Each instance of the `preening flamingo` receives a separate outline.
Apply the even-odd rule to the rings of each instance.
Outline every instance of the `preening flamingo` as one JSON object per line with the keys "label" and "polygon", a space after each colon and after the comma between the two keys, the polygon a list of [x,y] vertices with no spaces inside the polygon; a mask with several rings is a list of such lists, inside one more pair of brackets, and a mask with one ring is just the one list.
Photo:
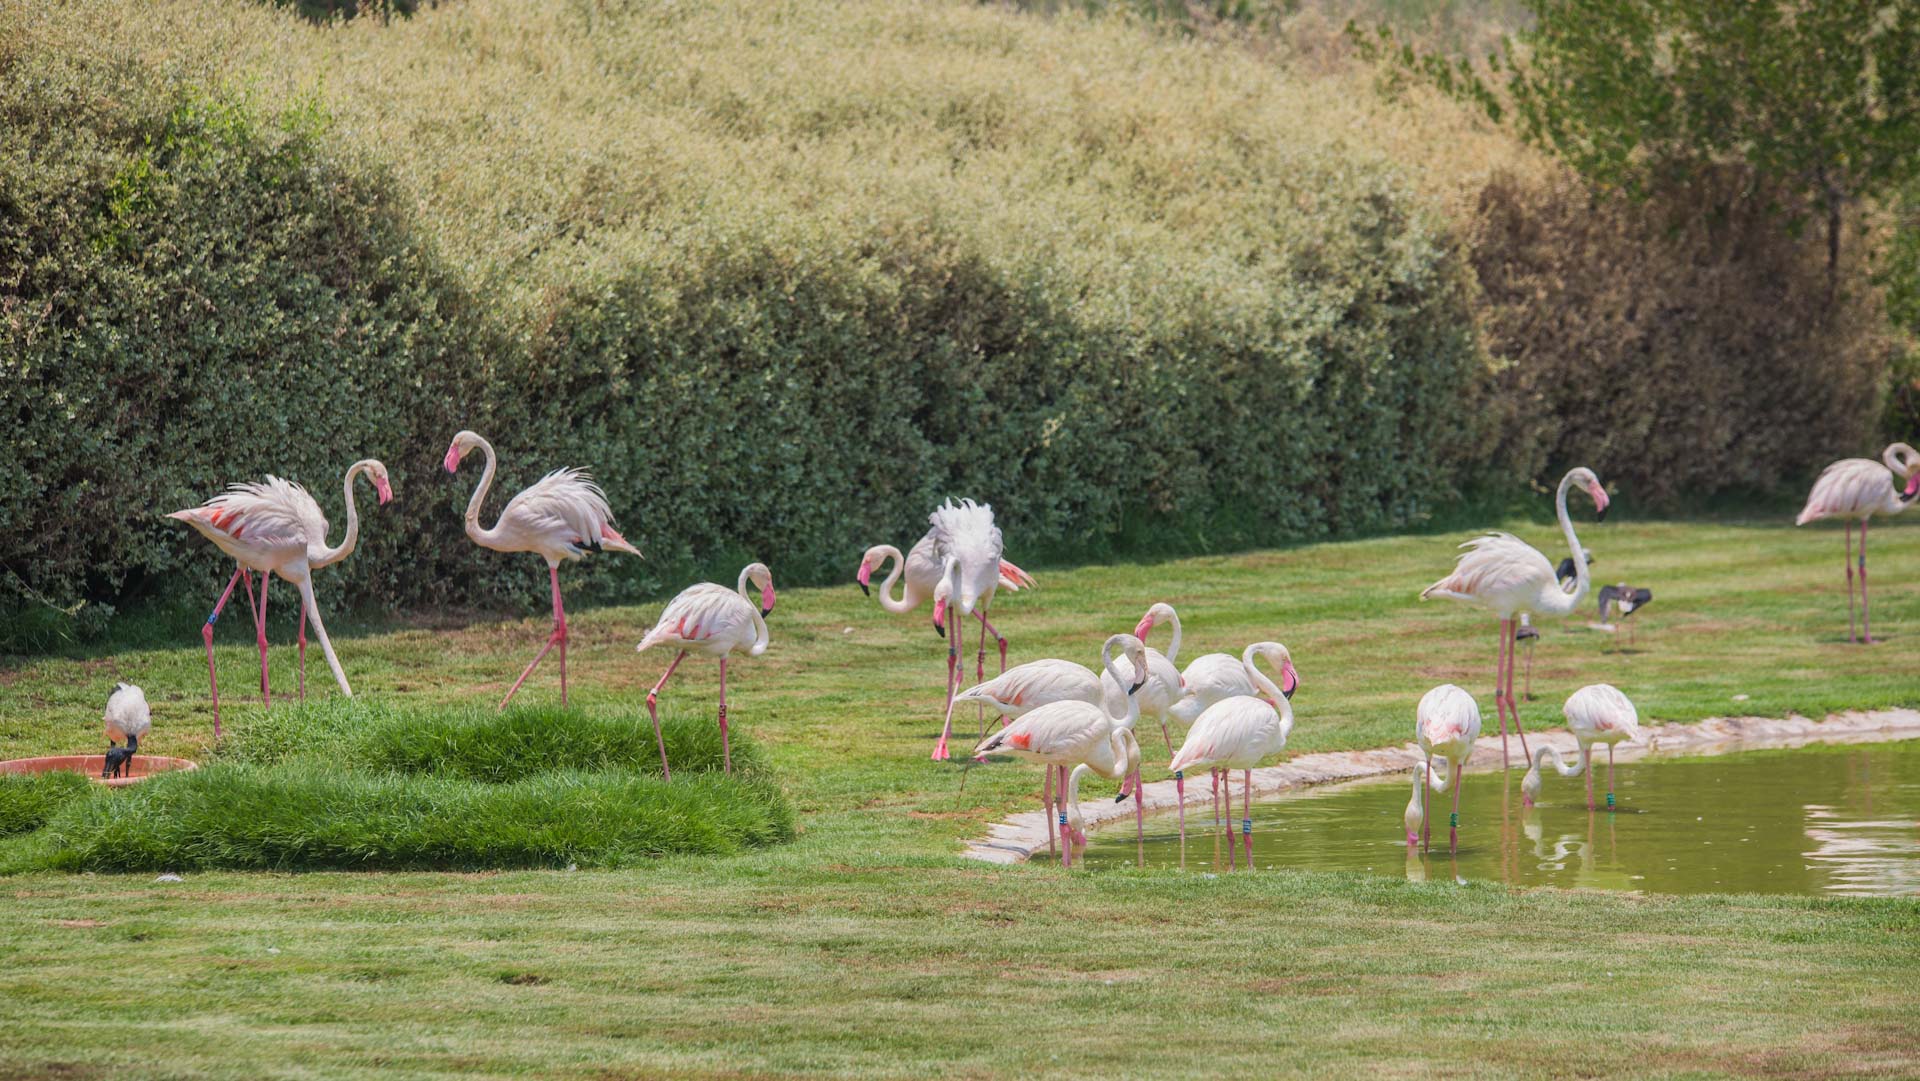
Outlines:
{"label": "preening flamingo", "polygon": [[[1178,777],[1187,770],[1204,766],[1209,769],[1215,793],[1215,816],[1219,821],[1218,794],[1223,775],[1227,781],[1227,816],[1230,868],[1232,861],[1230,770],[1244,770],[1242,831],[1248,866],[1251,870],[1251,769],[1263,759],[1282,750],[1294,723],[1289,698],[1263,673],[1249,666],[1248,675],[1266,697],[1236,696],[1215,703],[1198,716],[1167,768]],[[1290,669],[1290,657],[1284,645],[1278,647],[1283,672]],[[1182,817],[1182,843],[1186,842]]]}
{"label": "preening flamingo", "polygon": [[1438,596],[1473,604],[1492,610],[1500,620],[1495,700],[1500,722],[1504,766],[1507,760],[1506,735],[1509,714],[1522,743],[1523,757],[1529,757],[1513,687],[1516,616],[1564,616],[1572,612],[1590,588],[1589,571],[1567,510],[1567,492],[1579,483],[1594,500],[1598,517],[1603,520],[1610,500],[1593,471],[1578,466],[1563,476],[1556,493],[1556,514],[1574,563],[1574,588],[1570,592],[1559,583],[1554,567],[1539,551],[1510,534],[1495,531],[1466,542],[1453,572],[1422,591],[1421,599]]}
{"label": "preening flamingo", "polygon": [[[1912,505],[1920,491],[1920,453],[1906,443],[1894,443],[1885,448],[1880,462],[1862,458],[1846,459],[1829,464],[1816,481],[1794,524],[1801,525],[1826,517],[1846,518],[1846,566],[1849,594],[1849,640],[1872,644],[1868,603],[1866,556],[1868,521],[1873,514],[1897,514]],[[1860,521],[1859,585],[1862,635],[1856,639],[1853,628],[1854,566],[1851,538],[1854,518]],[[1905,484],[1896,490],[1896,477]]]}
{"label": "preening flamingo", "polygon": [[[1080,701],[1099,706],[1105,702],[1103,680],[1090,669],[1073,661],[1045,659],[1017,665],[999,676],[954,695],[955,706],[972,703],[990,706],[1008,718],[1017,718],[1040,707],[1062,701]],[[1134,682],[1133,675],[1146,665],[1146,646],[1132,635],[1114,634],[1105,641],[1101,653],[1102,671],[1124,688]],[[1130,664],[1130,671],[1119,669],[1115,655],[1116,651]]]}
{"label": "preening flamingo", "polygon": [[484,471],[465,512],[465,532],[479,546],[502,552],[532,552],[544,558],[549,565],[554,626],[551,636],[500,701],[503,710],[533,670],[557,643],[560,651],[562,705],[567,701],[567,626],[557,574],[559,563],[605,549],[642,554],[614,529],[605,494],[586,472],[569,468],[557,469],[512,497],[491,529],[480,526],[479,515],[498,468],[494,449],[486,439],[467,429],[455,435],[442,463],[449,473],[456,473],[464,456],[477,447],[484,453]]}
{"label": "preening flamingo", "polygon": [[[1058,701],[1027,713],[979,742],[974,749],[975,758],[1001,752],[1040,762],[1048,770],[1042,804],[1051,830],[1055,824],[1054,783],[1057,775],[1061,800],[1066,799],[1069,768],[1086,763],[1106,776],[1127,778],[1137,786],[1139,751],[1132,729],[1138,715],[1129,693],[1123,715],[1115,716],[1106,704],[1097,705],[1077,700]],[[1063,866],[1071,866],[1074,838],[1067,832],[1068,820],[1064,804],[1058,813]]]}
{"label": "preening flamingo", "polygon": [[[718,721],[723,743],[724,769],[731,772],[726,695],[727,662],[734,648],[745,648],[749,657],[763,655],[771,639],[764,617],[774,609],[775,597],[769,568],[755,561],[742,569],[735,589],[709,582],[688,587],[668,603],[656,623],[636,647],[639,653],[659,644],[679,651],[645,699],[655,731],[665,779],[671,777],[656,708],[657,696],[686,654],[696,650],[718,659],[720,676]],[[748,592],[749,582],[761,592],[758,606]]]}
{"label": "preening flamingo", "polygon": [[[1460,787],[1464,762],[1470,756],[1481,729],[1481,719],[1476,702],[1469,693],[1451,683],[1432,688],[1423,696],[1416,709],[1416,740],[1424,753],[1426,769],[1431,773],[1433,759],[1438,755],[1450,768],[1450,774],[1436,785],[1435,792],[1452,788],[1453,806],[1450,818],[1450,852],[1457,852],[1457,836]],[[1421,833],[1423,849],[1430,843],[1430,823],[1423,818]]]}
{"label": "preening flamingo", "polygon": [[[1146,650],[1145,684],[1136,697],[1140,715],[1154,717],[1161,726],[1167,751],[1171,755],[1172,748],[1167,722],[1169,711],[1185,694],[1184,683],[1176,662],[1181,640],[1181,629],[1178,615],[1170,604],[1161,602],[1151,605],[1134,629],[1133,636],[1144,642],[1157,622],[1169,622],[1172,628],[1172,636],[1167,653],[1163,654],[1149,646]],[[1109,696],[1118,696],[1127,682],[1109,673],[1104,676],[1103,683]],[[1135,676],[1142,670],[1136,667]]]}
{"label": "preening flamingo", "polygon": [[[1290,699],[1297,687],[1298,677],[1285,647],[1277,642],[1266,641],[1249,644],[1239,659],[1224,653],[1205,654],[1193,660],[1180,675],[1186,695],[1171,706],[1169,712],[1190,727],[1206,709],[1219,702],[1237,696],[1259,697],[1262,692],[1254,680],[1257,673],[1254,663],[1257,658],[1265,657],[1278,673],[1277,685],[1284,696]],[[1184,772],[1174,774],[1180,809],[1182,835],[1184,836]]]}
{"label": "preening flamingo", "polygon": [[[959,610],[962,620],[978,612],[982,623],[980,678],[984,678],[984,641],[989,625],[987,617],[1003,568],[1003,537],[994,521],[991,506],[966,499],[957,504],[950,499],[929,516],[935,557],[949,593],[950,603]],[[930,758],[941,761],[950,757],[948,747],[951,730],[953,698],[958,682],[959,626],[949,635],[948,672],[942,733]]]}
{"label": "preening flamingo", "polygon": [[1566,700],[1563,710],[1569,729],[1579,745],[1579,762],[1571,767],[1565,765],[1560,755],[1548,748],[1532,757],[1531,766],[1522,784],[1523,803],[1530,806],[1537,797],[1541,782],[1540,766],[1545,758],[1552,758],[1560,775],[1570,777],[1586,773],[1588,810],[1594,810],[1591,752],[1592,744],[1605,743],[1609,753],[1606,805],[1611,810],[1615,805],[1613,786],[1613,746],[1620,742],[1638,742],[1642,735],[1634,705],[1621,691],[1609,684],[1594,684],[1580,688]]}
{"label": "preening flamingo", "polygon": [[1137,851],[1144,858],[1144,812],[1138,773],[1141,757],[1139,747],[1130,728],[1120,733],[1126,748],[1125,757],[1112,760],[1113,772],[1105,772],[1091,763],[1083,763],[1074,767],[1069,775],[1063,799],[1064,816],[1063,831],[1068,843],[1084,847],[1087,842],[1084,819],[1079,807],[1079,787],[1082,777],[1088,773],[1100,773],[1110,779],[1118,778],[1123,782],[1114,802],[1124,802],[1131,793],[1135,798]]}
{"label": "preening flamingo", "polygon": [[[353,492],[354,478],[368,473],[383,504],[393,497],[385,466],[369,458],[348,468],[344,482],[349,518],[348,535],[338,550],[325,548],[326,521],[312,497],[298,484],[270,475],[262,482],[236,484],[201,506],[170,513],[168,517],[187,522],[240,564],[201,629],[208,662],[216,740],[221,735],[216,671],[212,647],[214,626],[236,585],[245,583],[260,655],[262,702],[270,705],[265,619],[269,576],[277,573],[301,592],[303,620],[311,624],[342,693],[351,698],[352,691],[328,639],[313,594],[310,576],[317,556],[336,563],[356,546],[358,518]],[[250,571],[261,574],[259,599],[255,604]],[[304,658],[304,626],[300,633],[302,662]]]}
{"label": "preening flamingo", "polygon": [[1427,804],[1428,792],[1441,793],[1446,791],[1446,782],[1432,771],[1426,761],[1417,762],[1413,770],[1413,791],[1403,817],[1406,843],[1410,850],[1419,843],[1428,823],[1427,814]]}
{"label": "preening flamingo", "polygon": [[[141,687],[119,682],[109,698],[103,713],[104,731],[110,746],[104,761],[103,778],[131,774],[131,760],[138,750],[139,740],[149,732],[151,727],[151,712]],[[117,741],[124,741],[125,747],[112,746]]]}

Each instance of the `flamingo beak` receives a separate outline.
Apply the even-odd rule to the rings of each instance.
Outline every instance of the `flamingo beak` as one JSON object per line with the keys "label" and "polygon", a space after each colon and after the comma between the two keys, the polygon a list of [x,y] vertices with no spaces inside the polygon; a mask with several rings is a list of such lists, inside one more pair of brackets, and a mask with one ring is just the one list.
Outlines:
{"label": "flamingo beak", "polygon": [[1906,497],[1910,499],[1920,494],[1920,470],[1916,470],[1909,477],[1903,493]]}
{"label": "flamingo beak", "polygon": [[1596,521],[1604,521],[1610,501],[1603,487],[1596,483],[1589,487],[1589,492],[1596,506]]}
{"label": "flamingo beak", "polygon": [[447,472],[456,473],[462,457],[459,446],[456,442],[450,446],[443,460],[443,465]]}
{"label": "flamingo beak", "polygon": [[1297,673],[1290,660],[1284,662],[1281,674],[1281,687],[1283,695],[1289,700],[1293,697],[1299,683]]}
{"label": "flamingo beak", "polygon": [[856,575],[856,582],[862,590],[864,595],[871,596],[869,585],[872,568],[870,562],[863,560]]}
{"label": "flamingo beak", "polygon": [[1144,676],[1128,689],[1128,694],[1131,696],[1139,691],[1146,681]]}
{"label": "flamingo beak", "polygon": [[762,607],[762,614],[763,618],[768,615],[774,610],[775,604],[775,594],[772,586],[770,584],[763,588]]}
{"label": "flamingo beak", "polygon": [[940,600],[935,603],[932,622],[935,630],[941,637],[945,637],[944,623],[946,607],[946,601]]}
{"label": "flamingo beak", "polygon": [[1134,637],[1144,640],[1151,630],[1154,624],[1153,617],[1149,616],[1144,618],[1137,624],[1132,633]]}
{"label": "flamingo beak", "polygon": [[378,500],[381,505],[389,503],[393,498],[393,492],[389,480],[385,478],[375,478],[374,482],[378,495]]}

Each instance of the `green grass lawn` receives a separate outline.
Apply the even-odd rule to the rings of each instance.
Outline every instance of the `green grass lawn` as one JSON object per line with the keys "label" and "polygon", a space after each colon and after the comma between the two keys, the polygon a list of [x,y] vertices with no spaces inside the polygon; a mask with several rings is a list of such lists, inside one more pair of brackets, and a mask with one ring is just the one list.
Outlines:
{"label": "green grass lawn", "polygon": [[[957,859],[959,840],[1036,801],[1039,772],[1006,762],[975,769],[961,793],[959,764],[930,764],[945,658],[925,619],[888,616],[848,586],[782,592],[769,654],[733,666],[730,711],[800,815],[795,841],[734,856],[672,856],[624,870],[291,874],[20,874],[0,880],[0,1077],[753,1076],[800,1074],[917,1077],[1371,1074],[1477,1076],[1920,1074],[1920,901],[1637,897],[1280,873],[1217,878],[1166,871],[1063,875],[1055,866],[989,867]],[[1847,646],[1839,531],[1765,524],[1588,523],[1596,579],[1653,587],[1636,653],[1576,624],[1547,626],[1536,657],[1533,725],[1551,725],[1566,692],[1595,679],[1617,683],[1657,720],[1920,704],[1920,528],[1875,527],[1876,648]],[[1018,661],[1049,654],[1090,661],[1106,633],[1129,628],[1151,600],[1173,601],[1187,622],[1183,657],[1274,636],[1292,647],[1301,676],[1292,749],[1309,751],[1403,742],[1420,692],[1445,679],[1475,690],[1491,720],[1492,623],[1475,612],[1414,596],[1449,566],[1458,534],[1328,544],[1238,556],[1041,572],[1041,590],[1002,598],[996,614]],[[154,705],[153,753],[204,757],[211,739],[197,626],[181,625],[179,647],[10,663],[0,674],[0,750],[9,756],[97,749],[99,708],[116,678],[142,683]],[[340,634],[338,646],[367,713],[493,702],[545,634],[543,620]],[[632,651],[656,605],[583,611],[574,621],[573,686],[584,711],[632,715],[634,739],[652,742],[641,700],[665,659]],[[242,701],[255,660],[240,619],[221,627],[227,722],[242,731],[295,709]],[[663,696],[679,722],[711,716],[715,666],[690,659]],[[542,671],[521,694],[533,705],[557,699],[557,672]],[[293,649],[275,646],[276,693],[291,693]],[[1521,522],[1519,532],[1552,553],[1552,530]],[[311,689],[335,694],[317,663]]]}

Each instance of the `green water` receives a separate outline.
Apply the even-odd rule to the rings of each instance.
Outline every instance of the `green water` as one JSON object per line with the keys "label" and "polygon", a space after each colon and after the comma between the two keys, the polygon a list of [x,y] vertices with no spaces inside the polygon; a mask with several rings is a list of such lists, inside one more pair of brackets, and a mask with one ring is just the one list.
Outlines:
{"label": "green water", "polygon": [[[1467,774],[1460,791],[1460,845],[1456,856],[1446,852],[1447,796],[1434,797],[1432,853],[1408,853],[1401,819],[1411,794],[1411,775],[1314,789],[1253,803],[1255,870],[1288,868],[1404,876],[1410,880],[1490,880],[1519,885],[1676,893],[1741,892],[1823,895],[1920,895],[1920,739],[1896,742],[1741,752],[1707,757],[1648,758],[1615,767],[1616,812],[1605,811],[1605,760],[1602,754],[1595,790],[1598,812],[1586,810],[1584,779],[1546,775],[1538,807],[1521,808],[1521,771]],[[1226,872],[1225,849],[1205,804],[1189,808],[1185,866],[1189,871]],[[1132,822],[1103,826],[1080,862],[1093,869],[1137,862]],[[1149,817],[1143,859],[1150,865],[1181,866],[1182,849],[1174,816]]]}

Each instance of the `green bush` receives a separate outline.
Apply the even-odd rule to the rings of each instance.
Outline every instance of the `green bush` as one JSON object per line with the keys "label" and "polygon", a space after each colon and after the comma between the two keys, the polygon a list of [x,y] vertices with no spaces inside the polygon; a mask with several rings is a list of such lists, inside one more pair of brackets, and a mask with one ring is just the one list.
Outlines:
{"label": "green bush", "polygon": [[71,772],[51,772],[36,774],[0,774],[0,838],[30,832],[39,828],[67,803],[88,796],[93,785],[83,774]]}
{"label": "green bush", "polygon": [[12,843],[0,857],[0,870],[137,871],[169,870],[460,869],[551,866],[618,867],[672,854],[727,854],[792,838],[792,808],[770,782],[706,772],[668,782],[627,773],[547,772],[509,784],[487,785],[452,778],[352,772],[310,759],[270,768],[224,764],[154,778],[107,798],[72,802],[37,833]]}

